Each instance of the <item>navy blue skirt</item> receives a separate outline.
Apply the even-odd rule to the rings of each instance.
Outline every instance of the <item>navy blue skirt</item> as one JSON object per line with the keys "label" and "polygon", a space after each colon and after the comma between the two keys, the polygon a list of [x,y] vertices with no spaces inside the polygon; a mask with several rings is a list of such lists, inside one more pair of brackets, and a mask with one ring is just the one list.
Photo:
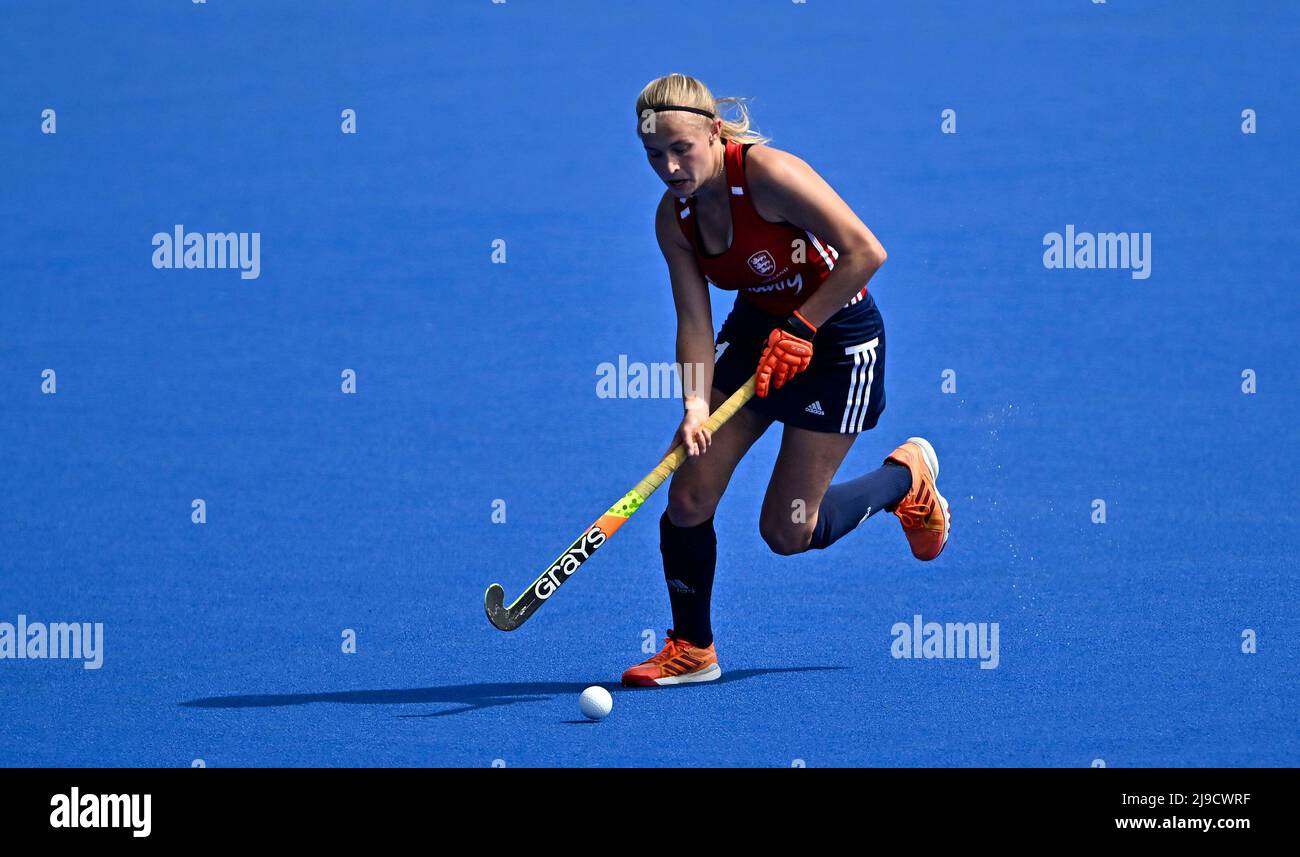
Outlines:
{"label": "navy blue skirt", "polygon": [[[819,328],[814,340],[814,354],[808,369],[793,378],[780,390],[772,390],[766,399],[754,397],[747,407],[787,425],[820,432],[856,433],[874,428],[884,408],[885,331],[882,318],[869,291],[858,303],[845,306]],[[770,331],[785,320],[765,314],[739,296],[717,336],[713,386],[728,397],[754,373]]]}

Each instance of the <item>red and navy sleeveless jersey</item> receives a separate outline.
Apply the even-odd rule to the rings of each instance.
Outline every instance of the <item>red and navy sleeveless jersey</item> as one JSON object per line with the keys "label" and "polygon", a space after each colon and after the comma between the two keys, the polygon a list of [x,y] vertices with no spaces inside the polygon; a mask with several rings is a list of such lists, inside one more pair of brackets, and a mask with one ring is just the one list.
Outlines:
{"label": "red and navy sleeveless jersey", "polygon": [[[833,270],[839,252],[810,232],[788,223],[774,223],[764,220],[754,207],[745,175],[745,155],[750,145],[727,140],[724,158],[733,235],[731,244],[722,254],[712,255],[705,253],[696,216],[693,212],[695,198],[676,198],[675,203],[679,226],[692,247],[698,264],[706,279],[720,289],[739,292],[743,298],[764,312],[778,316],[789,315],[810,297]],[[796,262],[797,241],[802,242],[804,261]],[[867,293],[865,286],[849,303],[856,303]]]}

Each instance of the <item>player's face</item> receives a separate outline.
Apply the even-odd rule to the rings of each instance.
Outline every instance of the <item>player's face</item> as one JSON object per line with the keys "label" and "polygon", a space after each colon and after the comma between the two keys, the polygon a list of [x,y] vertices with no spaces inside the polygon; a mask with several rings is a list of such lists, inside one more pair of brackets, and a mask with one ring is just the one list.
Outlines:
{"label": "player's face", "polygon": [[653,133],[641,133],[649,164],[674,195],[685,197],[693,195],[714,173],[716,168],[714,147],[709,145],[711,129],[710,124],[690,114],[666,112],[655,114],[655,129]]}

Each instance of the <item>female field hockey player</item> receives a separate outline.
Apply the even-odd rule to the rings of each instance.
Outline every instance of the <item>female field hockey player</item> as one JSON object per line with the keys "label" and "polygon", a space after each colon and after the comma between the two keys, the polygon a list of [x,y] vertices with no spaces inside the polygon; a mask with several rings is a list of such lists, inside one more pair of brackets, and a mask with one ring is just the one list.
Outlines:
{"label": "female field hockey player", "polygon": [[[930,442],[916,436],[899,445],[876,471],[831,486],[831,480],[858,434],[874,427],[884,407],[885,334],[881,315],[866,284],[887,257],[877,238],[814,169],[795,156],[761,144],[768,140],[751,130],[747,109],[735,99],[715,99],[703,82],[675,73],[648,83],[637,99],[638,132],[653,170],[668,187],[657,209],[656,234],[669,271],[677,316],[676,359],[701,371],[683,372],[684,415],[676,435],[690,456],[672,477],[661,526],[661,551],[674,624],[660,653],[623,673],[628,686],[658,686],[715,680],[721,675],[710,620],[710,602],[717,555],[713,515],[738,462],[774,421],[783,424],[781,445],[761,510],[759,530],[772,551],[783,556],[828,547],[882,508],[897,515],[915,558],[932,561],[944,550],[950,527],[948,504],[937,490],[938,459]],[[712,411],[756,373],[756,397],[713,435],[702,427]],[[715,341],[708,284],[739,294]],[[736,122],[721,118],[718,108],[729,103],[739,109]]]}

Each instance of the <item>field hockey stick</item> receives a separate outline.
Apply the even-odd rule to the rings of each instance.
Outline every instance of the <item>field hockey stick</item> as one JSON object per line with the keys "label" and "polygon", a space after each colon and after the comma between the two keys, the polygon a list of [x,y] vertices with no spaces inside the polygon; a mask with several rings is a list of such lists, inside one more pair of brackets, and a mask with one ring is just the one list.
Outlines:
{"label": "field hockey stick", "polygon": [[[678,442],[664,457],[654,469],[578,537],[569,548],[549,566],[525,592],[508,607],[504,606],[505,590],[496,582],[486,589],[484,604],[488,618],[495,627],[506,632],[516,629],[535,613],[576,570],[630,518],[687,458],[685,446]],[[755,379],[752,375],[749,380],[726,400],[706,421],[703,428],[715,432],[749,401],[755,393]]]}

